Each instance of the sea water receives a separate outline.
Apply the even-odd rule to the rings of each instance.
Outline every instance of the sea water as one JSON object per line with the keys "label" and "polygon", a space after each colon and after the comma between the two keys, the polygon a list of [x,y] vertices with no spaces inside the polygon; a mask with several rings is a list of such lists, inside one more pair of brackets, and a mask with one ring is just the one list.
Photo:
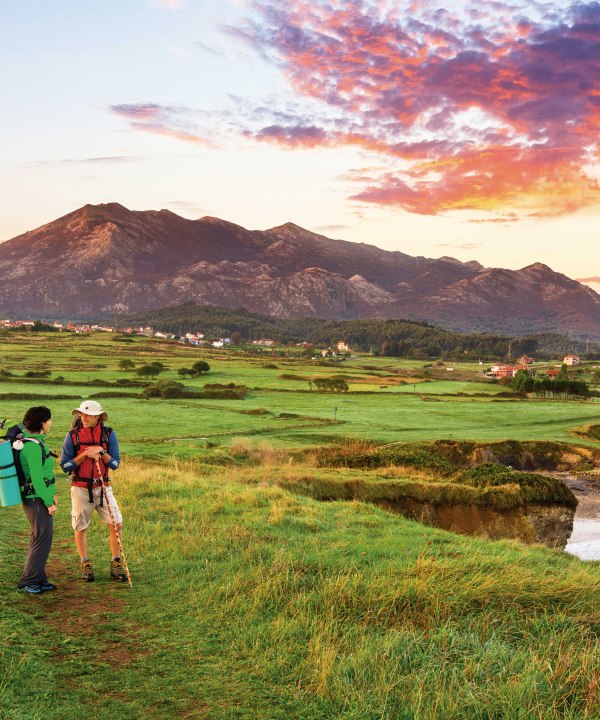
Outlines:
{"label": "sea water", "polygon": [[600,560],[600,520],[594,519],[575,519],[572,534],[565,548],[565,551],[580,558],[580,559],[589,561],[594,560]]}

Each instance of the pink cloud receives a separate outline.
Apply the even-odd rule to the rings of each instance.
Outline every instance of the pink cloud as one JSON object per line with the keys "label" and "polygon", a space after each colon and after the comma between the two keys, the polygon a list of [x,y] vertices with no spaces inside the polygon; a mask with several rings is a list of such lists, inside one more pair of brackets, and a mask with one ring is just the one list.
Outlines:
{"label": "pink cloud", "polygon": [[[336,123],[312,117],[309,129],[304,122],[259,129],[252,136],[291,147],[355,145],[388,158],[389,169],[371,177],[353,197],[363,202],[401,207],[412,212],[434,214],[457,209],[486,210],[497,214],[509,208],[534,217],[564,213],[600,203],[600,187],[583,169],[599,160],[600,100],[600,3],[582,1],[562,10],[544,3],[466,3],[466,13],[459,16],[423,0],[410,2],[410,12],[387,11],[388,4],[365,0],[290,0],[285,4],[267,0],[256,0],[256,20],[242,32],[264,55],[278,64],[293,89],[301,95],[320,101],[338,114]],[[404,161],[402,173],[394,169],[398,160]]]}
{"label": "pink cloud", "polygon": [[189,110],[185,108],[163,106],[153,103],[139,103],[135,104],[124,104],[111,106],[110,110],[117,115],[128,120],[132,129],[156,135],[164,136],[191,143],[211,146],[211,142],[205,137],[196,131],[197,124],[191,119]]}

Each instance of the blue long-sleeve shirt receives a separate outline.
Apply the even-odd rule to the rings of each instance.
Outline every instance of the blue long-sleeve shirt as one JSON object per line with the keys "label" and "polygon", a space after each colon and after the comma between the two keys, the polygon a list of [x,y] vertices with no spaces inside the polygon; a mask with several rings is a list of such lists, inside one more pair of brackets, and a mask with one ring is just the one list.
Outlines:
{"label": "blue long-sleeve shirt", "polygon": [[[70,433],[67,433],[63,445],[60,460],[60,466],[65,473],[70,473],[77,470],[77,465],[74,461],[75,453],[75,448]],[[114,430],[109,434],[107,452],[111,456],[111,460],[105,465],[110,469],[115,470],[119,467],[120,461],[120,455],[117,437]]]}

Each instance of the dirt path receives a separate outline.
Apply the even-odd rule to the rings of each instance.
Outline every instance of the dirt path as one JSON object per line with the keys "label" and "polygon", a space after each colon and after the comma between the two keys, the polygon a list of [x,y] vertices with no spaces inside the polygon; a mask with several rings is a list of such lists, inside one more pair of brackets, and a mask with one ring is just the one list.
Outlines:
{"label": "dirt path", "polygon": [[129,603],[128,593],[132,591],[126,583],[117,583],[109,578],[109,560],[105,559],[104,564],[96,563],[96,581],[87,584],[80,578],[78,562],[64,559],[71,556],[71,541],[64,539],[54,540],[51,556],[47,567],[49,579],[57,584],[58,592],[45,594],[45,622],[63,637],[63,643],[56,643],[56,657],[69,652],[68,638],[84,639],[88,637],[98,642],[94,660],[99,663],[108,663],[114,668],[122,666],[132,661],[138,653],[135,648],[136,629],[123,622],[122,611]]}

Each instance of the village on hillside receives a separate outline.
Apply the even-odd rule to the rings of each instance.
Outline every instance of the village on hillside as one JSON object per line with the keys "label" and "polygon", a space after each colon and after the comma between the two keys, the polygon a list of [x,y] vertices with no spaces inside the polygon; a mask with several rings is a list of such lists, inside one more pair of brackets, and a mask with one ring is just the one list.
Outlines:
{"label": "village on hillside", "polygon": [[[207,338],[203,332],[190,332],[180,335],[158,331],[150,326],[128,326],[123,328],[93,323],[53,322],[46,325],[58,332],[88,333],[99,332],[138,335],[176,342],[202,348],[224,349],[237,347],[240,339],[235,337],[223,337]],[[561,362],[558,358],[553,365],[546,362],[536,363],[533,357],[523,355],[514,363],[499,363],[480,371],[479,376],[496,380],[513,379],[521,370],[533,376],[540,370],[552,381],[560,374],[562,366],[575,367],[581,364],[581,356],[573,353],[564,356]],[[350,357],[353,351],[346,341],[340,340],[332,346],[317,348],[310,342],[300,342],[295,346],[312,355],[312,360],[327,359],[342,359]],[[0,320],[0,329],[30,329],[36,325],[40,325],[39,321],[27,320],[6,320]],[[247,342],[257,349],[271,350],[284,346],[271,338],[260,338]],[[453,367],[447,367],[448,372]]]}

